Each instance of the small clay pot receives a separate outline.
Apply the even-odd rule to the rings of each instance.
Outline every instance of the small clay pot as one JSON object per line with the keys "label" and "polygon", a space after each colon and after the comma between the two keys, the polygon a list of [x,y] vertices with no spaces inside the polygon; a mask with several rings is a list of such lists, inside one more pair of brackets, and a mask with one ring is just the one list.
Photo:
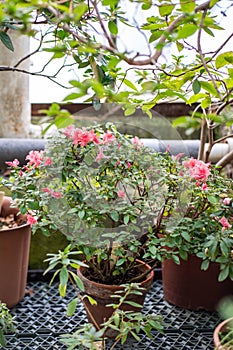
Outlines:
{"label": "small clay pot", "polygon": [[230,322],[233,322],[233,317],[229,319],[227,319],[222,322],[215,328],[213,336],[214,342],[215,350],[229,350],[233,348],[233,345],[229,346],[222,344],[221,343],[220,336],[218,336],[222,333],[226,332],[228,326]]}
{"label": "small clay pot", "polygon": [[[97,305],[91,305],[87,298],[84,299],[85,307],[86,308],[88,321],[96,326],[100,327],[102,323],[109,319],[115,309],[105,306],[113,303],[117,300],[111,297],[116,291],[123,290],[124,288],[120,286],[116,285],[109,285],[97,283],[90,280],[86,278],[83,274],[87,268],[81,267],[77,271],[78,276],[82,281],[84,285],[85,293],[92,297],[97,303]],[[137,295],[131,294],[127,300],[133,301],[143,306],[146,295],[151,288],[154,276],[154,272],[152,270],[147,276],[144,281],[140,283],[141,287],[145,288],[141,295]],[[123,304],[121,309],[125,311],[129,311],[140,312],[142,307],[140,309],[132,306],[128,304]],[[114,339],[118,333],[112,329],[108,329],[104,336]],[[138,260],[138,263],[141,263],[140,271],[150,270],[150,266]],[[94,323],[92,318],[92,317],[94,318]],[[91,318],[90,313],[92,316]]]}

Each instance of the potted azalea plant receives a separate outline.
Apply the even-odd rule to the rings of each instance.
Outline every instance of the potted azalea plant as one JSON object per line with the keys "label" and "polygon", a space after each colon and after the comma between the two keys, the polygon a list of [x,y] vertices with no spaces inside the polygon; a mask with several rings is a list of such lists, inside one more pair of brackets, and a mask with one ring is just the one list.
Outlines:
{"label": "potted azalea plant", "polygon": [[[138,138],[120,134],[114,125],[108,124],[103,127],[99,125],[85,129],[78,129],[72,126],[58,132],[56,136],[49,139],[45,151],[31,151],[27,157],[27,164],[20,167],[15,159],[11,165],[11,176],[9,180],[3,180],[4,185],[10,187],[13,199],[22,213],[27,214],[32,226],[33,232],[39,229],[47,235],[58,229],[70,240],[70,245],[62,252],[51,255],[49,269],[58,268],[60,283],[59,289],[62,296],[65,296],[68,279],[85,291],[85,299],[79,294],[87,311],[88,318],[98,330],[105,320],[109,319],[117,305],[105,308],[105,304],[112,304],[114,300],[110,297],[115,293],[122,293],[128,296],[124,303],[120,300],[117,308],[126,313],[125,322],[130,322],[127,333],[133,333],[132,325],[137,334],[143,328],[147,334],[151,326],[161,329],[161,323],[157,317],[149,317],[147,322],[137,314],[153,281],[153,270],[157,263],[154,254],[154,248],[159,240],[153,233],[153,225],[163,203],[162,186],[166,193],[167,168],[163,163],[167,160],[143,146]],[[121,328],[121,317],[118,323],[104,327],[104,335],[116,337],[116,328]],[[149,233],[153,236],[149,245],[152,257],[148,259],[149,265],[141,261],[145,252]],[[68,270],[68,266],[78,268],[78,274]],[[133,312],[137,323],[133,322],[129,313]],[[126,341],[125,329],[120,339]],[[78,259],[71,259],[75,253]],[[113,332],[109,331],[112,326]]]}
{"label": "potted azalea plant", "polygon": [[[152,325],[160,328],[154,319],[147,322],[138,316],[138,312],[128,310],[128,305],[136,307],[143,304],[144,298],[152,283],[154,269],[159,261],[172,261],[179,263],[193,255],[203,262],[202,268],[207,269],[209,264],[215,261],[220,269],[217,274],[222,280],[228,277],[232,287],[232,239],[231,235],[232,205],[231,181],[220,174],[218,169],[200,160],[184,159],[182,153],[172,157],[167,149],[162,155],[144,146],[138,138],[121,134],[114,125],[109,123],[103,126],[97,125],[90,128],[77,129],[73,125],[58,131],[57,135],[49,139],[44,152],[31,151],[27,158],[28,163],[20,168],[16,161],[12,166],[10,181],[3,180],[4,184],[10,186],[13,199],[23,214],[29,213],[34,232],[38,228],[47,235],[58,228],[70,240],[70,244],[64,251],[49,256],[49,270],[57,269],[54,275],[59,275],[60,281],[59,288],[61,295],[65,296],[68,279],[86,293],[84,297],[77,291],[85,306],[88,318],[98,332],[102,329],[103,333],[97,333],[97,339],[109,333],[109,328],[116,332],[113,337],[124,342],[129,334],[136,335],[144,323],[147,335]],[[124,321],[134,326],[134,331],[129,327],[122,326],[123,319],[115,310],[125,313]],[[118,303],[113,304],[111,296],[124,294]],[[128,313],[132,311],[138,322],[134,323]],[[77,300],[68,308],[74,310]],[[68,267],[78,268],[78,274]],[[103,308],[108,309],[107,314],[102,314]],[[75,336],[76,340],[82,338],[80,334]],[[139,295],[139,302],[132,298]],[[100,308],[95,316],[95,311],[99,304]],[[215,241],[215,249],[210,245]],[[94,334],[91,327],[89,334]]]}
{"label": "potted azalea plant", "polygon": [[210,311],[216,310],[219,302],[222,298],[233,293],[233,276],[232,253],[233,242],[232,231],[233,214],[232,191],[232,180],[227,178],[219,173],[220,168],[209,164],[199,160],[191,159],[190,160],[181,162],[184,169],[182,176],[190,178],[190,183],[185,194],[188,198],[187,206],[184,212],[184,216],[177,225],[170,230],[163,233],[161,245],[166,245],[167,249],[178,252],[178,255],[174,255],[172,259],[165,259],[162,263],[163,286],[165,299],[175,305],[185,308],[194,310],[203,309]]}

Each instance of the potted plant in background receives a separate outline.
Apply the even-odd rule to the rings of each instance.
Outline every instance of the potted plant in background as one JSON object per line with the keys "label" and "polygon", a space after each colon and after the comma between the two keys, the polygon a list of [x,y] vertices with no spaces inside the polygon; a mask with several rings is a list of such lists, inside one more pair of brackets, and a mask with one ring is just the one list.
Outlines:
{"label": "potted plant in background", "polygon": [[[179,263],[180,259],[187,259],[190,254],[197,256],[203,263],[203,268],[207,269],[210,262],[216,262],[220,268],[220,280],[227,278],[232,279],[232,238],[230,229],[232,220],[232,181],[219,173],[219,168],[194,159],[181,159],[182,155],[171,156],[168,151],[161,155],[144,146],[138,138],[120,134],[114,125],[108,124],[103,127],[99,125],[85,129],[79,129],[72,126],[60,131],[50,139],[44,152],[31,151],[27,158],[28,164],[22,168],[13,165],[11,179],[2,183],[10,185],[13,197],[22,213],[31,212],[34,221],[33,230],[39,228],[47,234],[56,228],[62,231],[72,243],[66,251],[51,256],[49,270],[62,265],[56,273],[60,276],[60,294],[65,295],[69,276],[81,289],[85,288],[89,297],[84,299],[85,306],[88,311],[89,319],[93,321],[92,303],[96,296],[90,297],[90,290],[98,289],[100,284],[113,285],[122,285],[139,282],[152,271],[159,261],[172,257],[175,262]],[[146,271],[140,271],[143,266],[137,259],[147,261],[151,267]],[[79,268],[78,276],[68,270],[68,265]],[[92,287],[87,287],[87,280],[95,281]],[[76,262],[71,259],[74,253],[80,257]],[[232,280],[223,294],[228,293],[232,286]],[[152,284],[146,280],[146,289]],[[105,316],[97,322],[103,323]],[[128,304],[135,303],[129,299]],[[214,242],[215,249],[210,245]],[[218,282],[224,287],[224,282]],[[76,253],[71,251],[76,248]]]}
{"label": "potted plant in background", "polygon": [[19,213],[19,209],[16,207],[11,207],[11,198],[7,196],[4,196],[4,192],[1,192],[0,205],[0,300],[8,305],[8,307],[12,307],[22,300],[25,294],[26,283],[27,281],[28,264],[30,247],[31,231],[31,227],[26,216]]}
{"label": "potted plant in background", "polygon": [[[163,286],[165,299],[174,305],[193,310],[203,309],[208,311],[212,311],[216,310],[218,303],[223,297],[233,294],[233,281],[232,249],[233,245],[232,234],[233,211],[232,200],[232,180],[215,173],[205,178],[204,182],[193,178],[190,181],[189,196],[189,203],[184,217],[175,229],[164,233],[163,237],[164,243],[168,249],[179,253],[171,259],[165,259],[162,263]],[[195,166],[189,170],[195,171]],[[209,171],[213,172],[213,168]]]}

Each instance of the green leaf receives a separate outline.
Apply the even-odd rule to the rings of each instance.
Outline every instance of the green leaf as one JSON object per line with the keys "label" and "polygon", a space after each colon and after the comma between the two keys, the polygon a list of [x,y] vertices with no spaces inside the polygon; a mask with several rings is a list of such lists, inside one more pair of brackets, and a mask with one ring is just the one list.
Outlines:
{"label": "green leaf", "polygon": [[229,273],[229,266],[226,266],[220,273],[218,277],[218,281],[221,282],[223,281],[228,277]]}
{"label": "green leaf", "polygon": [[116,264],[116,266],[120,266],[124,264],[126,259],[124,258],[122,258],[118,260]]}
{"label": "green leaf", "polygon": [[220,242],[220,247],[221,251],[224,256],[228,256],[229,250],[227,242],[223,241]]}
{"label": "green leaf", "polygon": [[181,42],[177,41],[176,40],[176,45],[179,52],[183,50],[184,48],[184,46]]}
{"label": "green leaf", "polygon": [[67,101],[76,99],[81,97],[85,95],[86,92],[85,91],[81,91],[78,93],[72,93],[66,96],[63,100],[63,101]]}
{"label": "green leaf", "polygon": [[13,43],[12,43],[11,39],[7,33],[3,31],[0,31],[0,39],[5,46],[7,48],[11,51],[14,51]]}
{"label": "green leaf", "polygon": [[177,255],[173,255],[172,258],[175,263],[179,265],[180,265],[180,260],[178,256]]}
{"label": "green leaf", "polygon": [[190,13],[194,11],[195,7],[195,1],[193,0],[180,0],[180,4],[182,12]]}
{"label": "green leaf", "polygon": [[134,307],[139,308],[141,309],[142,307],[143,306],[137,303],[132,301],[127,301],[127,300],[123,302],[126,304],[128,304]]}
{"label": "green leaf", "polygon": [[80,212],[79,210],[78,215],[81,220],[85,217],[85,211],[83,210],[81,211]]}
{"label": "green leaf", "polygon": [[207,195],[207,197],[208,201],[212,204],[217,204],[219,201],[218,197],[216,197],[212,195]]}
{"label": "green leaf", "polygon": [[195,103],[199,101],[207,96],[205,93],[199,93],[197,94],[196,94],[190,97],[190,99],[186,102],[189,104],[191,104]]}
{"label": "green leaf", "polygon": [[218,55],[216,59],[215,64],[216,69],[218,69],[224,66],[229,64],[233,64],[233,52],[231,51],[223,53],[219,55]]}
{"label": "green leaf", "polygon": [[130,116],[130,115],[134,114],[136,109],[133,107],[132,108],[128,108],[124,111],[124,115],[126,116]]}
{"label": "green leaf", "polygon": [[216,90],[212,84],[205,81],[201,81],[200,83],[202,88],[214,96],[218,96],[218,94]]}
{"label": "green leaf", "polygon": [[64,265],[61,269],[60,274],[59,272],[59,277],[61,285],[64,286],[67,284],[68,280],[68,271],[66,267]]}
{"label": "green leaf", "polygon": [[96,300],[89,296],[90,295],[85,295],[86,299],[87,298],[91,305],[97,305],[97,304]]}
{"label": "green leaf", "polygon": [[204,260],[201,265],[201,269],[205,271],[208,269],[210,261],[209,263],[209,260]]}
{"label": "green leaf", "polygon": [[194,94],[198,94],[199,93],[201,89],[201,85],[199,81],[196,79],[193,81],[192,87]]}
{"label": "green leaf", "polygon": [[188,232],[184,231],[181,231],[181,235],[186,241],[190,242],[191,241],[191,237]]}
{"label": "green leaf", "polygon": [[122,82],[126,85],[132,89],[136,91],[138,91],[136,87],[130,80],[126,79],[122,79]]}
{"label": "green leaf", "polygon": [[117,35],[118,33],[118,29],[117,25],[115,21],[110,20],[108,23],[108,27],[110,32],[112,33],[110,34]]}
{"label": "green leaf", "polygon": [[74,298],[68,305],[67,307],[66,314],[68,316],[72,316],[74,313],[76,309],[78,302],[78,298]]}
{"label": "green leaf", "polygon": [[2,329],[0,327],[0,344],[2,347],[6,347],[6,340]]}
{"label": "green leaf", "polygon": [[186,24],[181,27],[180,28],[178,31],[178,35],[177,39],[184,39],[192,35],[197,31],[198,27],[194,24]]}
{"label": "green leaf", "polygon": [[86,3],[84,2],[78,2],[78,4],[77,2],[73,8],[72,13],[73,11],[73,15],[75,15],[75,20],[78,21],[80,20],[84,13],[88,11],[88,7]]}
{"label": "green leaf", "polygon": [[127,214],[125,215],[123,221],[124,219],[124,224],[127,225],[129,221],[129,215]]}
{"label": "green leaf", "polygon": [[209,7],[210,5],[210,8],[214,6],[219,0],[211,0],[210,3]]}
{"label": "green leaf", "polygon": [[58,129],[64,128],[74,123],[74,117],[69,115],[65,116],[66,115],[64,115],[56,117],[54,123]]}
{"label": "green leaf", "polygon": [[114,211],[110,213],[110,217],[111,217],[113,221],[117,222],[119,220],[119,216],[118,212]]}
{"label": "green leaf", "polygon": [[160,16],[164,17],[165,16],[169,16],[172,12],[175,7],[175,5],[174,4],[166,3],[164,4],[159,5],[159,10]]}
{"label": "green leaf", "polygon": [[206,98],[201,101],[201,107],[204,109],[208,108],[211,104],[212,102],[210,97],[208,95]]}
{"label": "green leaf", "polygon": [[74,280],[78,288],[82,291],[84,291],[84,286],[82,280],[75,274],[77,273],[73,273],[73,272],[71,273]]}
{"label": "green leaf", "polygon": [[174,120],[172,124],[173,127],[181,126],[182,127],[186,127],[187,123],[191,120],[192,120],[192,118],[188,116],[181,116],[183,117],[179,117]]}
{"label": "green leaf", "polygon": [[113,316],[113,320],[115,325],[118,327],[120,322],[120,317],[118,313],[114,313]]}
{"label": "green leaf", "polygon": [[142,8],[143,10],[147,10],[151,8],[152,4],[153,3],[150,2],[142,4]]}
{"label": "green leaf", "polygon": [[64,287],[60,282],[59,287],[59,292],[61,297],[65,297],[66,293],[66,287],[68,286],[64,285]]}

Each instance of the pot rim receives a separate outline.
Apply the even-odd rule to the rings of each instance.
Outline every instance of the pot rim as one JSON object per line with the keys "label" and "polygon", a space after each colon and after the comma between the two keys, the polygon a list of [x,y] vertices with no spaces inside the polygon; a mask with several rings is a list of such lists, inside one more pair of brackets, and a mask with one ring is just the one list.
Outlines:
{"label": "pot rim", "polygon": [[219,336],[220,331],[224,328],[227,324],[228,323],[231,321],[233,321],[233,317],[226,319],[218,324],[214,330],[214,336],[213,334],[214,340],[214,344],[216,348],[216,350],[222,350],[220,349],[224,350],[224,346],[225,345],[221,344]]}
{"label": "pot rim", "polygon": [[[88,269],[85,267],[81,266],[77,269],[77,273],[82,275],[82,278],[84,282],[90,283],[94,286],[98,287],[99,285],[104,286],[104,288],[108,290],[112,290],[112,288],[124,289],[125,288],[121,285],[105,284],[96,282],[91,280],[87,278],[82,274],[81,269]],[[152,279],[154,278],[154,272],[153,270],[147,275],[146,279],[141,282],[140,283],[140,284],[142,287]],[[136,259],[136,261],[147,268],[148,270],[151,269],[150,265],[138,259]]]}
{"label": "pot rim", "polygon": [[28,223],[24,223],[26,224],[23,224],[19,226],[14,227],[6,229],[0,229],[0,235],[1,233],[12,232],[14,230],[20,229],[23,228],[30,226],[30,224]]}

